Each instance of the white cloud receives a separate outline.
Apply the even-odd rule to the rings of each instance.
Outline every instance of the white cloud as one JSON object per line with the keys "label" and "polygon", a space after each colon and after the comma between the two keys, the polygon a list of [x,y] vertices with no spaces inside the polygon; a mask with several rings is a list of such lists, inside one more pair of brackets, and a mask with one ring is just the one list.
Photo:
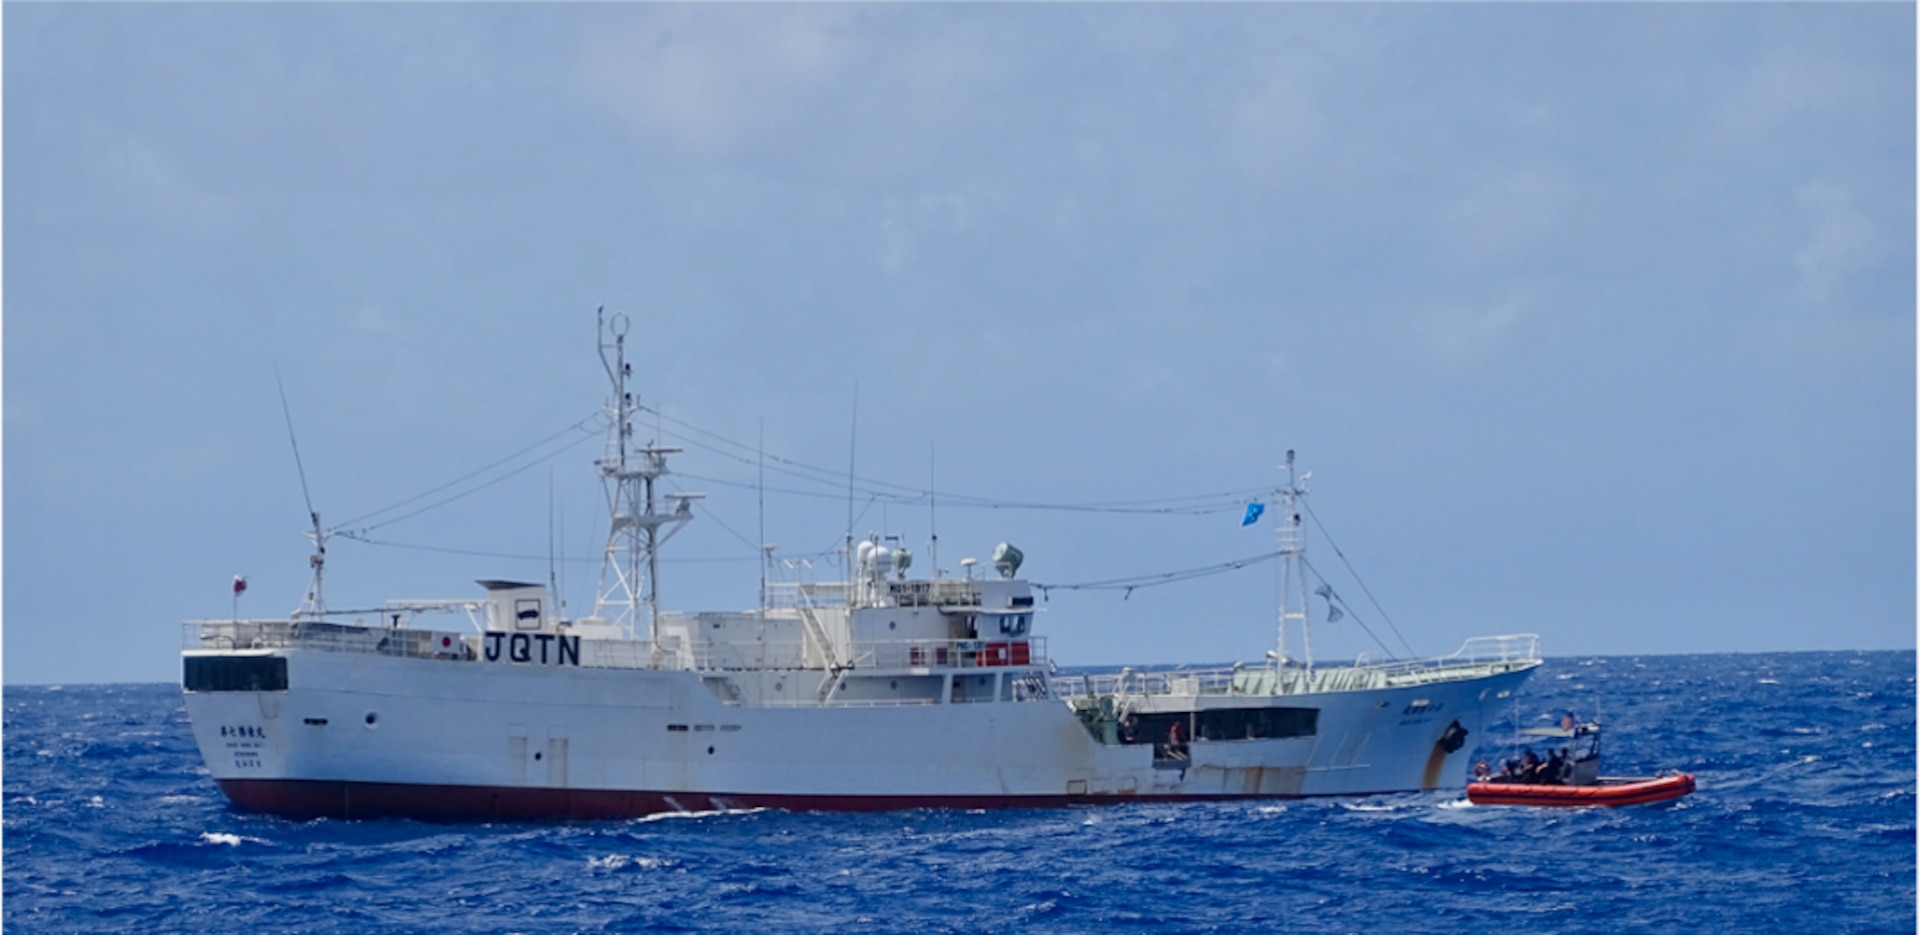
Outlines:
{"label": "white cloud", "polygon": [[193,179],[180,162],[145,137],[129,135],[105,143],[101,171],[106,187],[115,194],[120,216],[138,223],[152,223],[174,235],[207,236],[232,228],[243,214],[236,200],[220,195]]}
{"label": "white cloud", "polygon": [[1533,316],[1537,305],[1531,288],[1517,285],[1499,297],[1484,301],[1431,306],[1420,311],[1416,318],[1416,330],[1428,351],[1445,362],[1456,365],[1471,365],[1497,354],[1519,327]]}
{"label": "white cloud", "polygon": [[1817,182],[1802,186],[1795,195],[1799,205],[1811,221],[1802,246],[1793,254],[1792,263],[1799,276],[1799,292],[1804,299],[1816,305],[1824,305],[1840,291],[1848,278],[1873,262],[1881,251],[1875,225],[1856,204],[1851,191],[1842,186],[1825,182]]}
{"label": "white cloud", "polygon": [[1573,187],[1551,172],[1541,170],[1502,172],[1442,207],[1436,220],[1435,243],[1443,259],[1457,263],[1497,262],[1529,251],[1554,235],[1575,195]]}
{"label": "white cloud", "polygon": [[157,476],[176,482],[189,482],[208,477],[233,461],[232,452],[228,443],[223,439],[178,439],[156,447],[149,452],[147,464]]}
{"label": "white cloud", "polygon": [[384,308],[376,304],[362,306],[351,320],[351,325],[354,330],[367,335],[388,337],[397,336],[401,329]]}
{"label": "white cloud", "polygon": [[1834,115],[1858,113],[1857,109],[1876,98],[1876,66],[1853,61],[1854,49],[1826,49],[1817,37],[1809,40],[1785,41],[1765,51],[1728,91],[1717,114],[1708,125],[1708,135],[1726,145],[1747,146],[1768,141],[1808,120],[1831,119]]}
{"label": "white cloud", "polygon": [[645,134],[664,136],[681,145],[698,149],[724,148],[766,117],[782,113],[795,97],[835,73],[848,48],[841,33],[846,14],[836,9],[810,6],[751,7],[648,8],[641,25],[603,37],[588,50],[587,81],[615,98],[616,104]]}
{"label": "white cloud", "polygon": [[884,205],[880,231],[882,242],[879,259],[882,267],[891,272],[898,272],[912,259],[921,242],[929,237],[963,232],[968,228],[971,203],[967,198],[956,192],[932,192],[905,199],[889,199]]}
{"label": "white cloud", "polygon": [[1228,106],[1222,148],[1254,179],[1266,179],[1272,184],[1286,181],[1326,139],[1329,127],[1319,100],[1327,66],[1315,53],[1299,50],[1271,56],[1260,61]]}

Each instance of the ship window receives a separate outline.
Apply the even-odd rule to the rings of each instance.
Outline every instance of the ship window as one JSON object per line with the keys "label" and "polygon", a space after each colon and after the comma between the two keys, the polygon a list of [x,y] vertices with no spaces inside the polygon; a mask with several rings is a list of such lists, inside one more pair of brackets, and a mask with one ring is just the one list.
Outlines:
{"label": "ship window", "polygon": [[1318,710],[1306,708],[1257,708],[1201,711],[1196,716],[1185,713],[1135,714],[1131,726],[1123,724],[1121,728],[1122,743],[1165,743],[1174,722],[1182,722],[1184,732],[1190,729],[1198,739],[1216,741],[1271,739],[1312,736],[1316,735]]}
{"label": "ship window", "polygon": [[516,618],[516,628],[522,630],[538,630],[541,626],[541,619],[540,600],[536,598],[525,598],[516,600],[515,614]]}
{"label": "ship window", "polygon": [[183,685],[186,691],[196,692],[261,691],[286,691],[288,687],[287,660],[279,656],[190,656],[184,658]]}
{"label": "ship window", "polygon": [[1203,712],[1199,715],[1196,734],[1202,739],[1223,740],[1272,739],[1315,735],[1317,728],[1318,709],[1296,708],[1265,708],[1261,709],[1230,709]]}

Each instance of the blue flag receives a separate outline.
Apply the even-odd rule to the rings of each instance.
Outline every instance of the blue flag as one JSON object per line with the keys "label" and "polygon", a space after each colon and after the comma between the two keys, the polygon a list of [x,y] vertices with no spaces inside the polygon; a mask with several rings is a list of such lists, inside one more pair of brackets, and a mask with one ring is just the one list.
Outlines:
{"label": "blue flag", "polygon": [[1264,505],[1259,502],[1252,502],[1248,506],[1242,523],[1243,527],[1254,524],[1260,517],[1264,511]]}

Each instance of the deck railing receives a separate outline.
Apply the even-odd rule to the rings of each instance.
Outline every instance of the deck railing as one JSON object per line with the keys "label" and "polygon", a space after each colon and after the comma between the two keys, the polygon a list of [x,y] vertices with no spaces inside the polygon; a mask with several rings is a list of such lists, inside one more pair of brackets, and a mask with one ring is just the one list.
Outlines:
{"label": "deck railing", "polygon": [[1143,671],[1128,669],[1115,673],[1057,676],[1051,681],[1055,695],[1156,695],[1189,696],[1227,694],[1278,695],[1365,690],[1420,685],[1515,670],[1540,663],[1539,638],[1535,633],[1469,638],[1456,653],[1440,657],[1338,666],[1304,667],[1243,666]]}
{"label": "deck railing", "polygon": [[314,621],[242,620],[195,621],[184,624],[184,648],[190,650],[229,651],[266,650],[287,648],[425,658],[462,658],[473,648],[455,633],[457,649],[440,649],[442,632],[424,629],[372,627]]}
{"label": "deck railing", "polygon": [[777,582],[768,584],[768,604],[770,609],[827,608],[843,608],[849,605],[850,596],[857,596],[863,602],[883,600],[900,607],[935,606],[970,606],[979,604],[981,581],[963,578],[898,580],[850,585],[846,582]]}

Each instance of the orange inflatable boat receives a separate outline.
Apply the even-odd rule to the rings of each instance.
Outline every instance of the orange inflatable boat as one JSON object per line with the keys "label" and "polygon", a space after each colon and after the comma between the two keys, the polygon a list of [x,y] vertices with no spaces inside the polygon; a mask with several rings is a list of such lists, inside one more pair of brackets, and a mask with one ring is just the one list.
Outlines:
{"label": "orange inflatable boat", "polygon": [[1550,759],[1543,761],[1529,748],[1524,760],[1509,760],[1501,774],[1493,775],[1483,760],[1476,768],[1475,781],[1467,786],[1468,800],[1475,804],[1562,807],[1639,805],[1679,798],[1695,791],[1695,779],[1690,773],[1672,773],[1651,777],[1608,777],[1599,775],[1601,725],[1596,722],[1580,723],[1570,710],[1559,727],[1532,728],[1520,731],[1521,736],[1549,741]]}
{"label": "orange inflatable boat", "polygon": [[1678,798],[1695,792],[1695,778],[1687,772],[1651,778],[1626,778],[1604,777],[1589,785],[1556,785],[1510,781],[1482,781],[1469,784],[1466,795],[1474,804],[1565,807],[1638,805]]}

